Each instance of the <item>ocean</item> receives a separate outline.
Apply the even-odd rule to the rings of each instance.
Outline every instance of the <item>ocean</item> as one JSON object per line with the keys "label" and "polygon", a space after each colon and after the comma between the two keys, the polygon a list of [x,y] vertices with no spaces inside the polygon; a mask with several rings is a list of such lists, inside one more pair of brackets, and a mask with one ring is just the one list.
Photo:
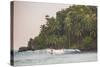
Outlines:
{"label": "ocean", "polygon": [[82,52],[78,53],[71,53],[57,54],[51,54],[46,52],[46,49],[42,49],[42,50],[28,51],[21,52],[15,51],[14,54],[14,66],[24,66],[39,65],[43,65],[54,64],[69,63],[84,62],[97,61],[97,52],[84,52],[80,53]]}

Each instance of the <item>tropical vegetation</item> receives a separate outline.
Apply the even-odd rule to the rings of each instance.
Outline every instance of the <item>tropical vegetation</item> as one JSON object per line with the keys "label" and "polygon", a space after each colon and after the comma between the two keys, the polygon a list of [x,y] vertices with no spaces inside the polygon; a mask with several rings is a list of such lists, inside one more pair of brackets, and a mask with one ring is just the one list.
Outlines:
{"label": "tropical vegetation", "polygon": [[76,5],[72,5],[74,6],[70,6],[70,7],[57,12],[56,13],[56,17],[51,17],[48,15],[45,16],[46,22],[46,24],[41,25],[41,29],[39,35],[34,38],[35,39],[30,38],[30,40],[29,40],[27,48],[31,50],[39,49],[50,48],[59,49],[64,48],[68,49],[72,48],[75,49],[73,48],[82,49],[97,49],[97,10],[96,6],[92,6]]}

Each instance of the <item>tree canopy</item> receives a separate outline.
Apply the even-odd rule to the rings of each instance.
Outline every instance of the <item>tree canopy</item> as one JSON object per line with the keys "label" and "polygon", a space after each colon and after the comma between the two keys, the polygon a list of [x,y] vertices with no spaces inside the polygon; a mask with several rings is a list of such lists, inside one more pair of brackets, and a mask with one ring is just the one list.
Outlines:
{"label": "tree canopy", "polygon": [[[46,24],[41,25],[41,30],[39,35],[33,39],[31,39],[29,40],[33,42],[29,42],[28,45],[30,47],[34,46],[34,49],[52,48],[58,49],[63,48],[70,48],[87,49],[93,49],[91,48],[97,49],[97,10],[96,6],[90,6],[76,5],[72,5],[74,6],[70,6],[70,7],[57,12],[56,13],[56,17],[49,17],[49,15],[46,15],[45,17],[46,21],[47,19]],[[31,49],[33,49],[32,47]]]}

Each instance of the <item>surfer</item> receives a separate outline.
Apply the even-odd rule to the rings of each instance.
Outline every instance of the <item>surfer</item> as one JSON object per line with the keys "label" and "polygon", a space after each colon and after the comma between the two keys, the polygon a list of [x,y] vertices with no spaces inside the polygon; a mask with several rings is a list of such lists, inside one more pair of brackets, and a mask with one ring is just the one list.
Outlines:
{"label": "surfer", "polygon": [[53,54],[53,49],[51,49],[51,54]]}

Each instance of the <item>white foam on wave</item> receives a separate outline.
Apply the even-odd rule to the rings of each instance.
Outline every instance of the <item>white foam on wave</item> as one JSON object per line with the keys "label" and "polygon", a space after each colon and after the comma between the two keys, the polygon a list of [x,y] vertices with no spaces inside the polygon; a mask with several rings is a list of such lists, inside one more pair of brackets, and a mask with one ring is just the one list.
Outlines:
{"label": "white foam on wave", "polygon": [[47,49],[47,51],[46,49],[47,53],[54,54],[58,54],[71,53],[78,53],[82,52],[78,49]]}

